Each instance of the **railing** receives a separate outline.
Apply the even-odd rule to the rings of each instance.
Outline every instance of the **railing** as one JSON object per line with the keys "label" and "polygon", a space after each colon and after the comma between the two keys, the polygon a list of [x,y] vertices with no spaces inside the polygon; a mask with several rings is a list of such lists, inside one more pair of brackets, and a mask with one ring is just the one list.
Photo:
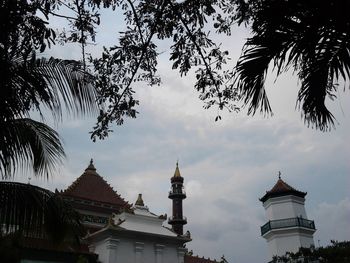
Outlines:
{"label": "railing", "polygon": [[169,216],[168,222],[172,222],[176,223],[177,221],[182,222],[187,222],[187,218],[183,216],[182,218],[179,218],[172,216],[170,218]]}
{"label": "railing", "polygon": [[184,187],[183,188],[171,190],[169,192],[169,196],[176,195],[182,195],[186,196],[186,193]]}
{"label": "railing", "polygon": [[290,218],[286,219],[274,220],[268,222],[264,225],[261,228],[261,235],[263,235],[269,231],[273,229],[287,228],[290,227],[302,227],[311,229],[315,229],[315,226],[314,221],[298,217],[294,218]]}

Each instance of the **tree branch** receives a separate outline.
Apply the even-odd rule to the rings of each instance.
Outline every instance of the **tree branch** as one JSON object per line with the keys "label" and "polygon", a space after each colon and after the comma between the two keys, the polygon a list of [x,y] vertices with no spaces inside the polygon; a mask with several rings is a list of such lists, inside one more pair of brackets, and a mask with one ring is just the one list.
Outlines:
{"label": "tree branch", "polygon": [[[210,66],[207,62],[203,53],[200,47],[196,41],[196,39],[194,35],[193,35],[186,22],[182,17],[180,12],[176,12],[176,14],[179,19],[184,26],[189,36],[196,48],[204,63],[205,67],[206,68],[213,83],[218,94],[220,94],[220,90],[216,82],[211,70]],[[172,2],[168,0],[167,0],[172,8],[174,8],[174,6]],[[222,105],[222,101],[220,96],[218,96],[220,105]]]}

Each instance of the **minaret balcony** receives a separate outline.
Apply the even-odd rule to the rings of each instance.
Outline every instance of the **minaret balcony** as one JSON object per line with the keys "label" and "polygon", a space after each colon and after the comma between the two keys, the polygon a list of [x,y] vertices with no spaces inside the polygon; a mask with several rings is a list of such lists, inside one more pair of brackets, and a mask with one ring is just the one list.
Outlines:
{"label": "minaret balcony", "polygon": [[184,189],[183,188],[181,189],[170,190],[169,193],[168,197],[172,199],[172,198],[176,198],[176,197],[184,199],[185,197],[186,199],[186,193]]}
{"label": "minaret balcony", "polygon": [[268,232],[275,229],[282,229],[286,228],[299,227],[315,230],[315,225],[313,220],[310,220],[299,217],[295,217],[297,218],[290,218],[277,220],[273,220],[269,221],[264,225],[261,228],[261,234],[262,236]]}
{"label": "minaret balcony", "polygon": [[187,224],[187,218],[185,217],[179,218],[172,216],[170,218],[169,216],[168,223],[171,224]]}

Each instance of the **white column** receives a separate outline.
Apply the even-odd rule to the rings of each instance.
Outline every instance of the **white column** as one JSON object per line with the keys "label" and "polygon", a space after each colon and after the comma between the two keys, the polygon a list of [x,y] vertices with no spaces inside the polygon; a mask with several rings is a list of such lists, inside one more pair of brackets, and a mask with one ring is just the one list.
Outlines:
{"label": "white column", "polygon": [[142,260],[143,257],[142,256],[144,248],[144,243],[140,242],[135,242],[135,263],[140,263],[144,262]]}
{"label": "white column", "polygon": [[187,248],[180,247],[177,249],[178,255],[178,263],[184,263],[184,258],[186,251],[187,253]]}
{"label": "white column", "polygon": [[155,249],[156,263],[163,263],[163,251],[165,246],[160,244],[155,244]]}
{"label": "white column", "polygon": [[108,238],[106,241],[107,258],[107,262],[104,263],[118,263],[117,258],[117,248],[119,241],[118,239]]}

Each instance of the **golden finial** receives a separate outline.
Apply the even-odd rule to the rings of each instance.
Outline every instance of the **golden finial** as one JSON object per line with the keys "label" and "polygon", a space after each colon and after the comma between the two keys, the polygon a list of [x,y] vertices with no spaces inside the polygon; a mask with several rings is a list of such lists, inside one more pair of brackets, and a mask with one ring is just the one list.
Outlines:
{"label": "golden finial", "polygon": [[178,165],[178,160],[176,163],[176,167],[174,175],[174,177],[181,177],[181,176]]}

